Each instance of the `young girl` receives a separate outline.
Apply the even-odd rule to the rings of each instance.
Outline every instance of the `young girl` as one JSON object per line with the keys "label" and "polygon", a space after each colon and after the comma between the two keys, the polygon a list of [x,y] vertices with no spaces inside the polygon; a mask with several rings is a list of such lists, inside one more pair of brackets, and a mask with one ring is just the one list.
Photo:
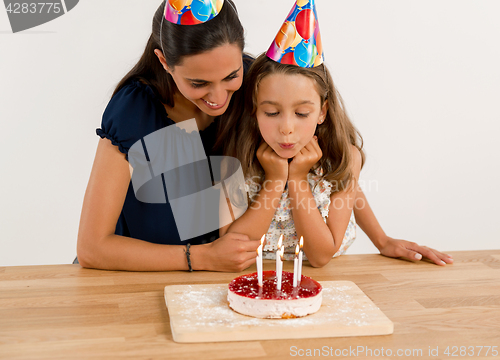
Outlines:
{"label": "young girl", "polygon": [[267,233],[264,257],[272,258],[275,253],[280,235],[284,235],[285,259],[292,257],[299,237],[304,236],[304,251],[312,266],[324,266],[333,256],[342,254],[354,240],[355,232],[353,209],[359,175],[364,162],[361,138],[344,111],[342,103],[327,69],[322,65],[312,68],[302,68],[298,66],[278,63],[263,54],[252,65],[245,80],[247,99],[236,139],[230,142],[234,147],[226,152],[241,161],[246,180],[246,188],[251,204],[245,214],[228,226],[221,229],[221,235],[230,232],[245,233],[251,238],[258,238]]}
{"label": "young girl", "polygon": [[[246,178],[245,187],[250,203],[248,210],[231,224],[220,228],[220,236],[233,232],[246,234],[251,238],[259,238],[266,233],[266,244],[264,248],[264,258],[274,258],[282,234],[284,239],[285,259],[292,259],[300,236],[304,237],[303,249],[312,266],[324,266],[334,256],[342,255],[355,239],[355,223],[353,211],[358,192],[358,179],[365,158],[362,148],[362,139],[344,110],[343,103],[323,62],[322,45],[317,24],[314,0],[309,0],[307,5],[296,3],[268,52],[260,56],[251,67],[245,78],[244,92],[246,98],[242,101],[243,115],[231,114],[227,121],[233,129],[232,136],[225,140],[225,154],[239,159]],[[395,257],[403,256],[420,261],[422,247],[406,241],[387,238],[382,243],[369,236],[383,255]],[[441,265],[452,262],[451,257],[425,247],[425,255]]]}

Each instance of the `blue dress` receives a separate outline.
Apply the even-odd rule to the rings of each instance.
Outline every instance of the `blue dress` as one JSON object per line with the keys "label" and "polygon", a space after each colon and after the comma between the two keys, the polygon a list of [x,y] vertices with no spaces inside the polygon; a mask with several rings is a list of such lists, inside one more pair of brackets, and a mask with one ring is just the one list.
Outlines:
{"label": "blue dress", "polygon": [[[112,144],[118,146],[119,150],[126,155],[126,159],[129,160],[128,153],[131,147],[146,136],[168,126],[175,124],[168,116],[165,108],[153,88],[137,80],[131,80],[112,97],[103,115],[101,127],[95,130],[100,137],[110,139]],[[218,229],[205,235],[182,241],[176,226],[173,213],[165,190],[166,203],[153,204],[139,201],[136,197],[132,182],[130,181],[123,207],[116,225],[115,234],[159,244],[184,245],[188,242],[194,245],[213,241],[218,238]],[[216,140],[218,118],[211,125],[199,133],[207,156],[212,155],[212,148]]]}

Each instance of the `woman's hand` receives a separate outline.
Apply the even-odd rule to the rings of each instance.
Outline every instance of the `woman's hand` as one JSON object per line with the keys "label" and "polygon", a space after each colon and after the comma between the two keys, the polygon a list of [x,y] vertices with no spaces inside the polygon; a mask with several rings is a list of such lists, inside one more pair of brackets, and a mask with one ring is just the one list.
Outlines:
{"label": "woman's hand", "polygon": [[191,247],[191,255],[192,265],[194,270],[204,270],[230,272],[241,272],[253,264],[256,259],[256,250],[260,244],[260,240],[250,240],[247,235],[232,233],[228,233],[209,244],[199,245]]}
{"label": "woman's hand", "polygon": [[265,172],[265,180],[280,180],[286,182],[288,175],[288,161],[276,154],[276,153],[267,143],[263,142],[259,147],[256,153],[257,158]]}
{"label": "woman's hand", "polygon": [[322,156],[322,152],[315,135],[306,146],[300,150],[300,151],[293,159],[289,165],[288,174],[288,180],[307,180],[307,175],[312,167],[320,160]]}
{"label": "woman's hand", "polygon": [[452,256],[440,252],[434,249],[425,246],[421,246],[415,243],[404,240],[389,238],[391,237],[386,237],[384,245],[379,249],[381,254],[388,257],[403,257],[417,262],[423,258],[426,258],[438,265],[444,266],[444,265],[453,263]]}

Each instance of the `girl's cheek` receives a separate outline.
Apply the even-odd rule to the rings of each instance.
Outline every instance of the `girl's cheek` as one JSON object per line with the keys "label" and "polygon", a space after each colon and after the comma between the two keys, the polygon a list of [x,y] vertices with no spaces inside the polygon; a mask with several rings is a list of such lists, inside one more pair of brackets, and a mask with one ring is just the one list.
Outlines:
{"label": "girl's cheek", "polygon": [[269,144],[270,140],[270,137],[268,133],[264,131],[261,131],[261,135],[265,142]]}

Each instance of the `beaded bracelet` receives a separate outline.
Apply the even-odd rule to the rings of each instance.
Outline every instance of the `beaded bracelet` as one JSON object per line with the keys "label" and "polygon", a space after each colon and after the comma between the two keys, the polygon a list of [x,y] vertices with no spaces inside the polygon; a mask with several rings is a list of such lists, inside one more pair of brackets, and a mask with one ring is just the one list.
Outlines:
{"label": "beaded bracelet", "polygon": [[185,252],[186,254],[187,261],[188,263],[189,271],[192,272],[193,270],[191,263],[190,254],[190,243],[187,243]]}

